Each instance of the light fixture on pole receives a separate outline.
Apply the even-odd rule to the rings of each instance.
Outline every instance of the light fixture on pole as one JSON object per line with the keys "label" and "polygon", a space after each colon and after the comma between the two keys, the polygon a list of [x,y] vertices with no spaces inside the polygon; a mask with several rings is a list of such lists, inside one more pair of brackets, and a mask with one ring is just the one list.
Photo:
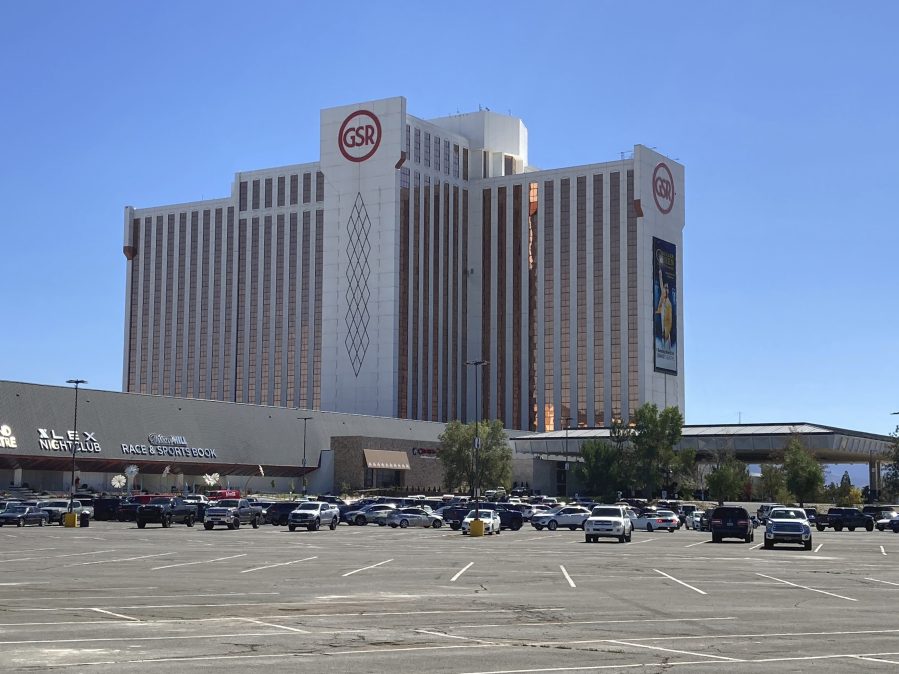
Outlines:
{"label": "light fixture on pole", "polygon": [[314,417],[308,416],[310,417],[297,417],[298,420],[302,420],[304,422],[303,441],[303,445],[302,466],[303,470],[302,474],[303,496],[305,497],[307,493],[307,485],[306,470],[307,466],[306,443],[306,438],[307,422]]}
{"label": "light fixture on pole", "polygon": [[78,404],[78,397],[79,385],[87,382],[82,379],[70,379],[65,382],[74,385],[75,389],[74,416],[74,422],[72,446],[72,465],[71,474],[70,497],[68,512],[73,513],[73,506],[75,485],[76,453],[79,440],[77,428]]}
{"label": "light fixture on pole", "polygon": [[467,361],[466,365],[475,367],[475,404],[476,420],[474,444],[474,477],[475,519],[479,521],[480,471],[480,463],[479,459],[481,442],[480,431],[480,410],[478,402],[478,375],[479,369],[489,362],[485,360],[474,360],[472,361]]}

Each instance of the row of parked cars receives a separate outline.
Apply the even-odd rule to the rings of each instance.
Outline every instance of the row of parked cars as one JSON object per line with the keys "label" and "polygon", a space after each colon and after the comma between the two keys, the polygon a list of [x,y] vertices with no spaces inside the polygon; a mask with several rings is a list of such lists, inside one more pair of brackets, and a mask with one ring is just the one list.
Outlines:
{"label": "row of parked cars", "polygon": [[44,526],[48,524],[63,524],[65,513],[72,511],[81,518],[82,522],[93,517],[93,507],[80,501],[81,500],[55,499],[0,500],[0,526],[16,526],[20,527],[29,525]]}

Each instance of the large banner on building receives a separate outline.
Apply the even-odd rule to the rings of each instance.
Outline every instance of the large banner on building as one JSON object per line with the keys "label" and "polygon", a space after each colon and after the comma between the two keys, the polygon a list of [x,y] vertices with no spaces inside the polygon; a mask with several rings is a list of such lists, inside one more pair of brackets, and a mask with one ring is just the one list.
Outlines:
{"label": "large banner on building", "polygon": [[677,341],[678,337],[677,310],[676,245],[657,238],[653,237],[653,308],[654,366],[656,371],[677,375]]}

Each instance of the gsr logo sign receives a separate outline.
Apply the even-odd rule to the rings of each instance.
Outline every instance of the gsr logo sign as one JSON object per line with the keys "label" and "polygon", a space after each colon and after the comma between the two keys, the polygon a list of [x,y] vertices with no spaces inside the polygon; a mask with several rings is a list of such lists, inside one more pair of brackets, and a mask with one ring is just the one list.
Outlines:
{"label": "gsr logo sign", "polygon": [[672,174],[670,170],[665,163],[658,163],[653,172],[652,183],[653,196],[656,206],[662,214],[666,214],[670,212],[674,206],[675,196],[674,182]]}
{"label": "gsr logo sign", "polygon": [[338,144],[342,155],[348,160],[354,162],[362,162],[371,157],[377,150],[381,141],[381,125],[377,115],[367,110],[359,110],[352,113],[343,121],[338,134]]}

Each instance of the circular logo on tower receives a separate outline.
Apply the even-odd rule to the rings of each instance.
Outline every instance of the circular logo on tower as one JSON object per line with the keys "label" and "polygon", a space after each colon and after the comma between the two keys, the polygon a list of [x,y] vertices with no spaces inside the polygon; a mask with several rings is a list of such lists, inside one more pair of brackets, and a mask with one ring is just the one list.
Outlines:
{"label": "circular logo on tower", "polygon": [[654,168],[652,179],[652,187],[654,200],[657,207],[662,214],[668,214],[674,206],[675,194],[673,175],[665,163],[660,163]]}
{"label": "circular logo on tower", "polygon": [[367,110],[359,110],[352,113],[343,121],[338,134],[338,145],[343,156],[348,160],[354,162],[362,162],[370,158],[377,150],[381,141],[381,125],[377,115]]}

